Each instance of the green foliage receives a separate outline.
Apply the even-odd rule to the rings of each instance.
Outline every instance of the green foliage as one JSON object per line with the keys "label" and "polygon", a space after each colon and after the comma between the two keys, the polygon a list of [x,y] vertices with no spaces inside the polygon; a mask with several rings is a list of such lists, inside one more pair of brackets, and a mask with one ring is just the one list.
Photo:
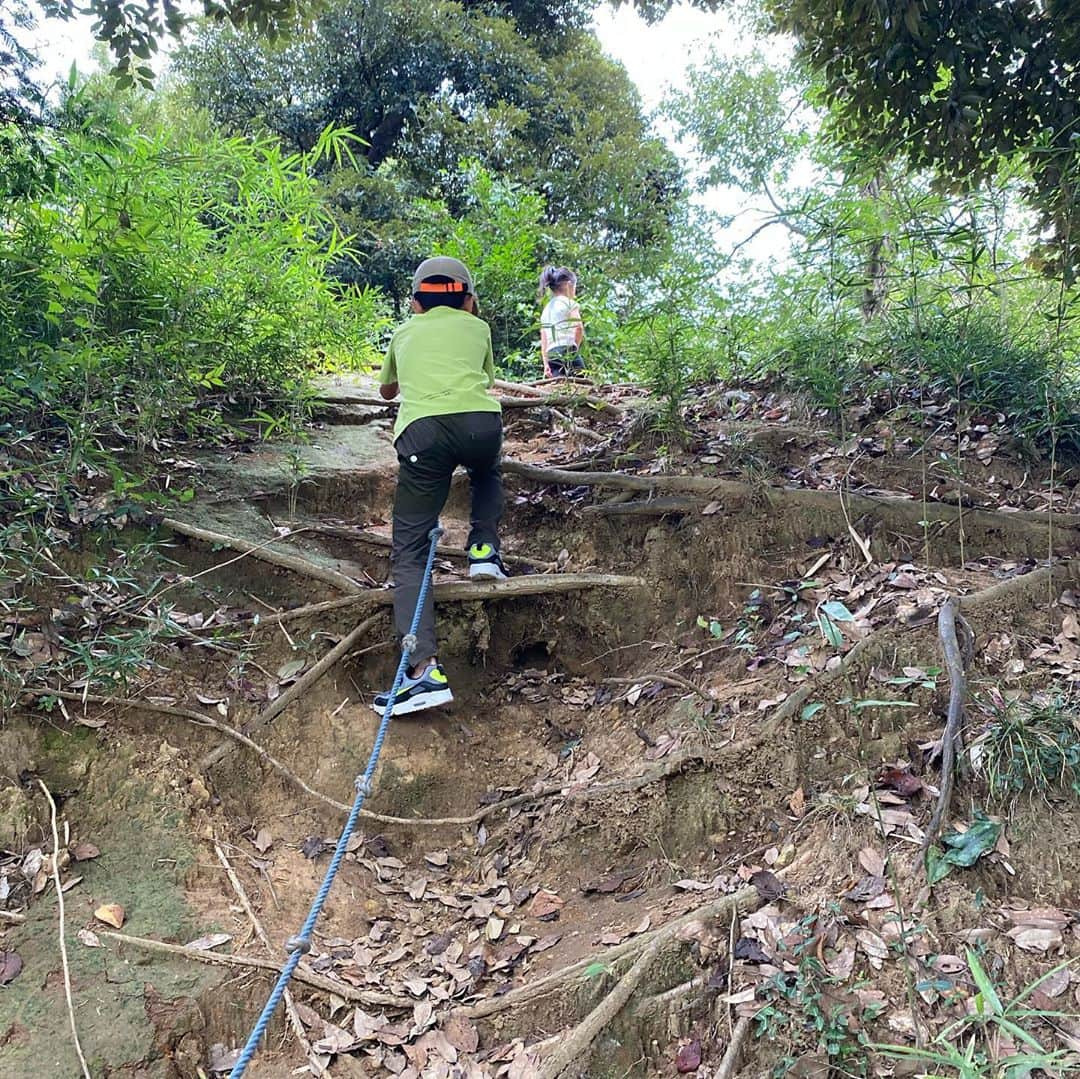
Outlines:
{"label": "green foliage", "polygon": [[819,0],[769,4],[781,26],[797,34],[805,60],[819,73],[832,109],[832,126],[840,139],[867,156],[901,157],[913,170],[934,169],[953,184],[969,186],[997,173],[1010,155],[1019,155],[1031,170],[1031,192],[1063,266],[1073,273],[1080,259],[1078,147],[1075,103],[1080,94],[1080,40],[1075,5],[1067,2],[1040,4],[986,0],[962,4],[918,5],[902,0],[886,0],[875,6]]}
{"label": "green foliage", "polygon": [[623,68],[602,53],[596,40],[569,19],[554,40],[519,24],[524,5],[457,4],[451,0],[332,0],[312,27],[277,45],[224,28],[206,27],[176,57],[186,95],[232,132],[268,131],[292,150],[304,151],[328,124],[348,126],[367,142],[354,169],[322,169],[338,226],[356,236],[359,263],[334,267],[347,280],[380,286],[396,299],[400,280],[426,252],[420,248],[426,203],[437,202],[454,218],[469,214],[476,204],[476,168],[543,201],[547,251],[559,263],[593,262],[610,275],[629,253],[664,253],[685,191],[681,170],[673,153],[648,130],[637,93]]}
{"label": "green foliage", "polygon": [[996,695],[992,700],[988,724],[972,743],[970,752],[979,772],[985,776],[992,797],[1006,802],[1024,794],[1033,797],[1064,791],[1080,796],[1080,717],[1070,702],[1060,696],[1023,702],[1007,702]]}
{"label": "green foliage", "polygon": [[673,262],[664,266],[645,292],[638,294],[634,308],[628,312],[617,334],[617,345],[627,373],[646,382],[655,398],[654,427],[667,439],[679,444],[686,439],[683,409],[692,385],[697,382],[715,380],[721,372],[724,353],[720,341],[724,328],[724,315],[707,277],[701,270],[683,262]]}
{"label": "green foliage", "polygon": [[838,980],[830,976],[815,956],[797,953],[793,958],[799,962],[795,974],[776,974],[765,984],[764,993],[767,1004],[755,1016],[758,1035],[790,1042],[792,1055],[784,1058],[774,1071],[776,1077],[784,1076],[801,1054],[820,1052],[827,1056],[830,1067],[845,1075],[864,1076],[868,1070],[867,1039],[860,1021],[872,1018],[875,1009],[866,1009],[858,1016],[856,1002],[841,989]]}
{"label": "green foliage", "polygon": [[[33,191],[0,191],[5,215],[0,235],[0,421],[16,429],[62,431],[72,447],[107,433],[142,447],[157,434],[199,410],[203,421],[219,422],[220,405],[280,408],[301,393],[308,369],[325,351],[350,350],[364,331],[354,323],[350,306],[325,284],[325,266],[345,249],[323,209],[308,170],[314,158],[342,151],[347,142],[341,133],[328,132],[308,156],[286,155],[270,140],[199,138],[160,127],[137,130],[129,123],[100,115],[48,143],[49,180]],[[78,98],[68,104],[74,116],[88,104]]]}
{"label": "green foliage", "polygon": [[975,952],[968,948],[966,958],[971,978],[977,991],[966,1014],[940,1031],[925,1046],[873,1045],[873,1049],[888,1057],[912,1062],[929,1076],[962,1079],[1013,1079],[1040,1071],[1049,1074],[1063,1072],[1075,1063],[1075,1055],[1070,1050],[1046,1048],[1037,1036],[1039,1025],[1054,1025],[1065,1013],[1027,1006],[1029,999],[1043,982],[1072,964],[1072,959],[1051,969],[1029,984],[1011,999],[1003,998]]}

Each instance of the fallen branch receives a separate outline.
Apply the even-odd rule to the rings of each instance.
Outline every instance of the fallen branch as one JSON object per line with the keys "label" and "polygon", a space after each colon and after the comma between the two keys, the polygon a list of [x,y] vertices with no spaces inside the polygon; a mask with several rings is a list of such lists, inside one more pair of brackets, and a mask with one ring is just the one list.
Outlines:
{"label": "fallen branch", "polygon": [[561,991],[567,982],[575,981],[585,976],[585,972],[599,964],[606,967],[642,952],[660,935],[664,941],[670,940],[686,925],[693,921],[715,919],[732,913],[745,914],[757,909],[762,904],[756,887],[746,886],[738,891],[695,908],[653,931],[641,934],[599,953],[593,954],[530,983],[511,990],[500,996],[487,999],[461,1009],[459,1013],[470,1019],[484,1018],[520,1007],[556,991]]}
{"label": "fallen branch", "polygon": [[[262,970],[280,974],[283,964],[275,960],[234,954],[224,954],[192,948],[110,930],[94,929],[97,936],[149,951],[211,965]],[[293,979],[324,993],[335,995],[349,1002],[412,1010],[414,1001],[375,991],[357,989],[347,983],[318,974],[302,963],[296,967]]]}
{"label": "fallen branch", "polygon": [[50,820],[53,843],[52,874],[56,891],[58,911],[58,937],[66,1002],[73,1044],[85,1079],[92,1079],[91,1074],[79,1038],[73,1002],[71,980],[66,941],[64,890],[62,885],[59,866],[60,856],[60,844],[57,823],[57,810],[55,802],[48,788],[42,780],[37,779],[38,784],[47,799],[50,812]]}
{"label": "fallen branch", "polygon": [[676,674],[668,672],[659,672],[630,677],[608,677],[603,680],[604,684],[623,685],[646,685],[650,683],[657,683],[686,690],[697,695],[710,703],[714,703],[714,698],[707,692],[688,679]]}
{"label": "fallen branch", "polygon": [[[381,619],[379,615],[366,618],[344,637],[309,670],[248,724],[249,730],[256,731],[267,726],[294,701],[311,690],[332,667],[349,652],[362,637]],[[202,757],[199,767],[204,771],[208,770],[234,751],[234,747],[228,743],[223,743]]]}
{"label": "fallen branch", "polygon": [[953,790],[956,757],[966,694],[966,676],[956,630],[957,604],[950,596],[940,608],[938,618],[938,630],[950,683],[950,694],[946,724],[942,740],[940,794],[920,845],[919,860],[928,870],[926,859],[930,847],[935,841],[949,809]]}
{"label": "fallen branch", "polygon": [[[307,527],[307,531],[317,534],[327,535],[389,550],[392,549],[392,538],[373,532],[349,528],[343,526],[317,525]],[[500,556],[504,564],[508,566],[515,565],[555,572],[558,564],[500,552]],[[457,547],[439,544],[436,550],[437,554],[444,557],[460,559],[468,559],[467,551]]]}
{"label": "fallen branch", "polygon": [[[275,953],[267,934],[252,906],[245,890],[220,844],[215,839],[214,844],[215,852],[238,899],[247,916],[256,935],[270,955]],[[328,1075],[327,1070],[320,1064],[306,1033],[303,1023],[298,1013],[290,990],[286,988],[283,994],[283,1001],[287,1017],[315,1075]]]}
{"label": "fallen branch", "polygon": [[26,922],[27,918],[25,914],[0,910],[0,920],[12,924],[22,924]]}
{"label": "fallen branch", "polygon": [[270,550],[266,544],[279,541],[273,540],[260,544],[192,525],[166,516],[160,523],[171,530],[203,542],[231,548],[252,556],[260,560],[328,584],[349,595],[365,592],[364,586],[339,571],[319,566],[306,559]]}
{"label": "fallen branch", "polygon": [[560,1040],[555,1051],[539,1068],[540,1079],[561,1079],[573,1066],[579,1075],[581,1065],[588,1061],[592,1045],[599,1033],[617,1016],[649,972],[669,934],[657,933],[643,950],[635,962],[619,980],[611,991],[565,1038]]}
{"label": "fallen branch", "polygon": [[[582,800],[615,792],[637,790],[681,771],[684,766],[697,758],[694,753],[674,754],[661,763],[637,775],[592,786],[575,791],[564,782],[555,782],[490,804],[469,815],[434,818],[424,817],[402,817],[361,809],[360,817],[384,824],[424,827],[469,826],[477,824],[497,813],[562,793],[569,798]],[[24,692],[23,700],[35,700],[43,696],[51,696],[86,704],[109,705],[179,718],[198,726],[213,729],[251,750],[265,764],[304,793],[346,816],[352,810],[350,806],[312,787],[263,747],[239,730],[215,718],[194,710],[137,699],[110,697],[43,688]],[[0,911],[0,920],[24,921],[26,916]]]}
{"label": "fallen branch", "polygon": [[730,1042],[720,1065],[715,1074],[714,1079],[734,1079],[738,1073],[739,1059],[746,1041],[749,1035],[752,1021],[750,1017],[742,1016],[735,1025]]}
{"label": "fallen branch", "polygon": [[[600,573],[555,574],[533,574],[496,581],[455,581],[435,583],[433,593],[436,604],[455,602],[473,602],[545,594],[563,594],[593,588],[642,588],[647,583],[639,577]],[[350,596],[308,605],[265,618],[260,617],[260,626],[267,626],[355,606],[390,606],[393,602],[393,589],[370,589],[357,596]]]}

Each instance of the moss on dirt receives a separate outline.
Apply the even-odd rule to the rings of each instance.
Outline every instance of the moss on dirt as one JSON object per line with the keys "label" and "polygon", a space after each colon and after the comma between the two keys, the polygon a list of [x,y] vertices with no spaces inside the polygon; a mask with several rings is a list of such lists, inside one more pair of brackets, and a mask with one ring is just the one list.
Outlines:
{"label": "moss on dirt", "polygon": [[[160,957],[103,939],[101,948],[88,947],[76,937],[80,928],[95,928],[93,912],[101,903],[119,903],[127,914],[124,932],[184,943],[204,931],[185,899],[185,882],[196,862],[182,801],[161,771],[100,740],[96,731],[42,728],[40,759],[48,764],[46,781],[54,791],[69,791],[62,813],[72,824],[72,839],[95,843],[101,855],[76,867],[83,880],[67,893],[67,941],[77,1022],[83,1047],[94,1076],[109,1075],[130,1064],[146,1062],[148,1076],[175,1074],[167,1060],[170,1044],[203,1024],[197,999],[222,976],[196,964],[165,962]],[[24,961],[23,973],[0,993],[0,1060],[5,1075],[53,1079],[68,1079],[79,1072],[68,1028],[58,943],[56,902],[51,890],[31,906],[27,922],[6,932],[5,948],[17,950]],[[181,1001],[170,1013],[170,1029],[159,1035],[150,1010],[151,1001]]]}

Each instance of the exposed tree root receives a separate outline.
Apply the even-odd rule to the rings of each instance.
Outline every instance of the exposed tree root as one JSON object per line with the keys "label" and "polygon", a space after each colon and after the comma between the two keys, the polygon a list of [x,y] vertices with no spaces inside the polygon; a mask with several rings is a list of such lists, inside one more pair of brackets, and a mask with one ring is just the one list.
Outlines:
{"label": "exposed tree root", "polygon": [[[220,844],[215,839],[214,846],[215,852],[237,897],[249,920],[254,932],[268,953],[272,956],[274,951],[268,936],[250,901],[248,895]],[[328,1071],[320,1064],[306,1033],[303,1023],[297,1011],[291,991],[287,987],[283,994],[283,1002],[287,1018],[314,1074],[330,1077]]]}
{"label": "exposed tree root", "polygon": [[[472,826],[502,811],[557,795],[576,800],[641,789],[678,773],[700,757],[692,751],[677,753],[636,775],[575,790],[564,782],[553,782],[490,804],[469,815],[441,817],[402,817],[361,809],[361,818],[387,824],[423,827]],[[41,689],[24,693],[23,699],[29,701],[51,696],[86,704],[109,705],[179,718],[199,726],[215,730],[255,753],[261,761],[298,789],[345,816],[352,810],[350,806],[313,788],[264,748],[239,730],[212,717],[193,710],[136,699],[99,696],[63,690]]]}
{"label": "exposed tree root", "polygon": [[[587,407],[595,411],[617,414],[624,412],[623,408],[604,399],[584,393],[578,394],[572,393],[546,393],[542,396],[525,395],[521,396],[502,396],[495,398],[504,409],[515,409],[552,406],[563,407]],[[379,397],[327,395],[319,398],[319,403],[329,405],[365,406],[392,409],[397,409],[399,401],[387,401]]]}
{"label": "exposed tree root", "polygon": [[539,1067],[539,1079],[559,1079],[588,1059],[592,1045],[599,1033],[619,1014],[650,970],[667,938],[658,932],[643,949],[634,963],[619,980],[611,991],[578,1025],[566,1038],[560,1039],[556,1049]]}
{"label": "exposed tree root", "polygon": [[[375,615],[363,621],[344,637],[309,670],[248,724],[249,730],[256,731],[267,726],[293,702],[311,690],[321,679],[341,659],[379,622],[381,616]],[[209,752],[200,761],[200,770],[207,771],[236,750],[233,744],[225,742]]]}
{"label": "exposed tree root", "polygon": [[[782,505],[832,513],[837,509],[840,492],[803,488],[745,484],[734,480],[682,474],[642,475],[611,472],[586,472],[543,468],[506,458],[502,465],[503,472],[534,482],[565,486],[593,486],[635,491],[681,493],[684,498],[665,501],[658,498],[647,501],[606,507],[590,507],[591,512],[605,514],[690,512],[698,506],[685,495],[722,502],[721,514],[729,514],[757,504]],[[849,516],[888,517],[899,524],[920,532],[935,524],[952,525],[961,520],[969,527],[990,530],[1033,531],[1041,535],[1049,528],[1080,530],[1080,515],[1047,513],[1032,511],[1001,511],[981,509],[961,509],[953,503],[927,503],[914,499],[890,498],[848,492],[843,495]]]}
{"label": "exposed tree root", "polygon": [[40,778],[37,782],[49,805],[51,830],[53,842],[52,873],[56,894],[58,914],[58,945],[62,963],[62,972],[69,1023],[73,1043],[84,1079],[91,1079],[91,1073],[84,1054],[79,1037],[72,994],[72,983],[67,950],[64,893],[60,872],[60,843],[57,822],[57,807],[52,795],[45,783]]}
{"label": "exposed tree root", "polygon": [[685,677],[669,672],[657,672],[625,677],[608,677],[603,680],[605,684],[616,685],[646,685],[653,682],[684,690],[693,693],[710,703],[714,703],[714,698],[704,690]]}
{"label": "exposed tree root", "polygon": [[[393,547],[391,538],[369,531],[321,524],[305,526],[305,530],[316,535],[323,534],[389,550]],[[502,560],[506,566],[519,566],[551,572],[557,571],[557,563],[527,557],[500,553]],[[440,556],[462,560],[467,559],[467,552],[461,548],[439,544],[436,553]]]}
{"label": "exposed tree root", "polygon": [[919,861],[926,867],[927,852],[934,842],[948,813],[953,790],[956,759],[959,746],[966,693],[966,679],[963,660],[957,635],[957,602],[951,597],[939,608],[938,629],[950,683],[950,696],[946,723],[942,741],[940,794],[920,846]]}
{"label": "exposed tree root", "polygon": [[[271,959],[201,950],[115,931],[94,928],[97,936],[148,951],[211,965],[262,970],[280,973],[283,963]],[[350,1002],[412,1011],[414,1001],[375,991],[357,989],[347,983],[317,973],[302,963],[296,967],[293,979],[321,992],[339,997]]]}
{"label": "exposed tree root", "polygon": [[501,996],[487,999],[461,1009],[461,1013],[471,1019],[485,1018],[517,1008],[558,991],[564,991],[568,984],[580,980],[588,969],[598,964],[606,967],[639,955],[658,938],[663,942],[670,941],[689,922],[714,920],[730,916],[734,912],[741,914],[752,912],[760,905],[759,892],[752,886],[747,886],[731,894],[702,905],[654,930],[632,938],[601,953],[596,953],[527,984],[509,991]]}
{"label": "exposed tree root", "polygon": [[283,541],[288,538],[268,540],[260,544],[192,525],[166,516],[160,523],[171,530],[202,542],[228,547],[268,563],[328,584],[348,595],[355,595],[366,591],[365,586],[340,572],[329,568],[319,566],[306,559],[271,550],[269,544]]}
{"label": "exposed tree root", "polygon": [[[433,590],[436,604],[454,602],[473,602],[542,594],[561,594],[593,588],[637,588],[646,586],[645,580],[639,577],[600,573],[536,574],[510,578],[498,581],[456,581],[436,583]],[[259,626],[270,626],[289,621],[355,606],[390,606],[393,602],[393,589],[369,589],[360,594],[308,605],[275,615],[260,618]]]}
{"label": "exposed tree root", "polygon": [[749,1036],[751,1025],[750,1017],[742,1016],[736,1023],[727,1049],[713,1079],[734,1079],[738,1073],[739,1061],[743,1048]]}

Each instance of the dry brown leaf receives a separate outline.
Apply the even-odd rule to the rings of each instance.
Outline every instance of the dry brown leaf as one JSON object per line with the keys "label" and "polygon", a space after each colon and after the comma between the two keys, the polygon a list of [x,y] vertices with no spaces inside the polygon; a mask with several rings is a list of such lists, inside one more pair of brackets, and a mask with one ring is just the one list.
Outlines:
{"label": "dry brown leaf", "polygon": [[1063,942],[1061,932],[1056,929],[1022,927],[1018,926],[1006,933],[1020,949],[1031,952],[1042,953],[1061,946]]}
{"label": "dry brown leaf", "polygon": [[98,847],[92,843],[88,842],[79,842],[71,851],[72,858],[76,861],[83,861],[95,859],[100,855],[100,851]]}
{"label": "dry brown leaf", "polygon": [[547,889],[542,889],[537,892],[529,906],[527,913],[529,917],[545,920],[554,920],[565,905],[565,901],[556,893]]}
{"label": "dry brown leaf", "polygon": [[800,786],[795,789],[790,798],[788,804],[793,816],[799,819],[804,815],[806,807],[806,800],[803,788]]}
{"label": "dry brown leaf", "polygon": [[124,909],[121,905],[113,903],[100,905],[94,912],[95,918],[116,929],[122,928],[126,917]]}
{"label": "dry brown leaf", "polygon": [[885,860],[879,851],[874,848],[868,846],[859,850],[858,859],[860,867],[869,875],[873,877],[884,877],[885,865]]}
{"label": "dry brown leaf", "polygon": [[461,1053],[473,1053],[477,1050],[479,1043],[479,1035],[476,1027],[461,1015],[452,1015],[443,1025],[442,1030],[449,1042]]}

